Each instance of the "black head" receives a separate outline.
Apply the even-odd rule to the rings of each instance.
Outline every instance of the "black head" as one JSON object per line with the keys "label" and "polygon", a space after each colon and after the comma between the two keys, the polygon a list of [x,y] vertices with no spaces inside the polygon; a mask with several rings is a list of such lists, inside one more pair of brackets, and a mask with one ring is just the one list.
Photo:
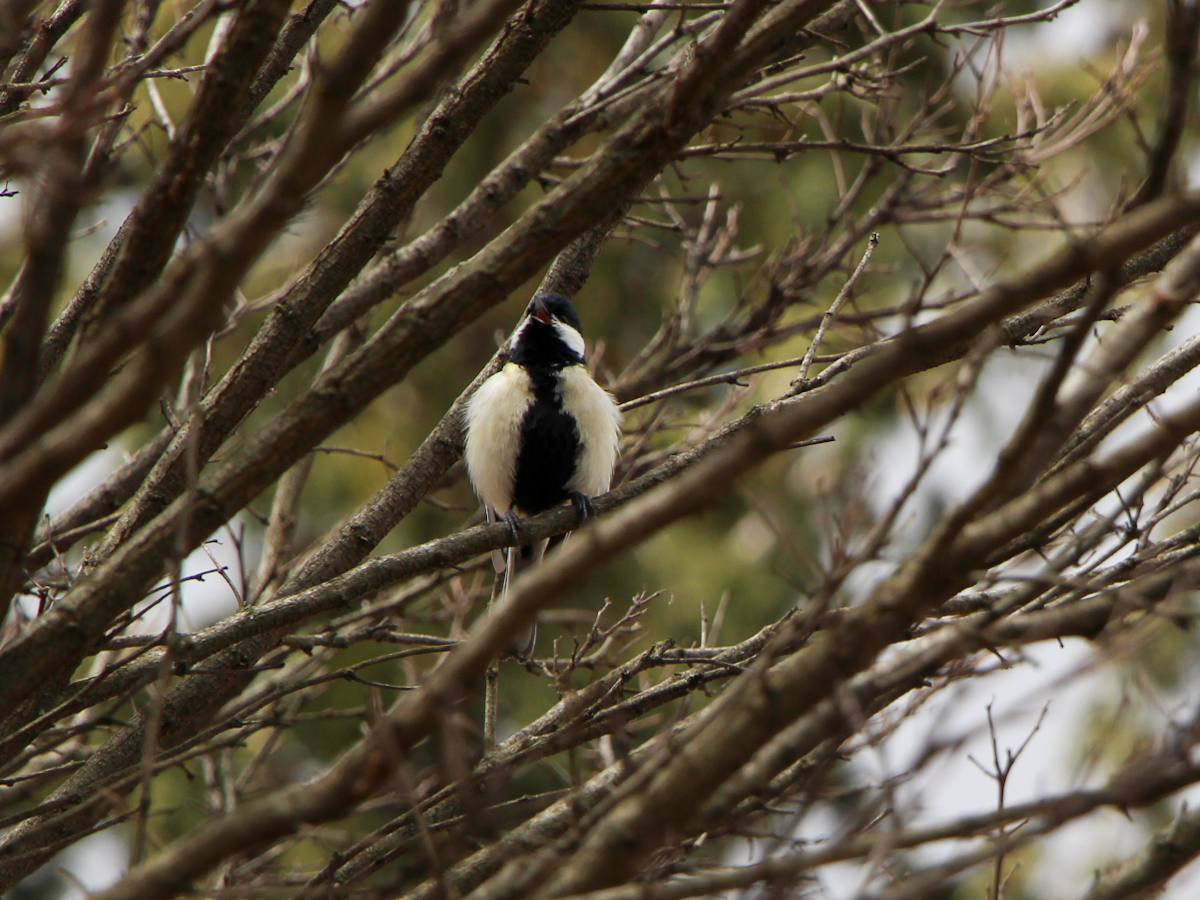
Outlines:
{"label": "black head", "polygon": [[563,295],[552,293],[537,295],[530,303],[526,311],[526,315],[533,315],[538,318],[542,318],[538,310],[539,304],[545,313],[582,333],[581,323],[575,307],[569,299]]}
{"label": "black head", "polygon": [[578,314],[569,298],[556,294],[542,294],[534,298],[527,307],[524,320],[518,328],[510,354],[512,361],[529,368],[557,369],[583,362],[584,347]]}

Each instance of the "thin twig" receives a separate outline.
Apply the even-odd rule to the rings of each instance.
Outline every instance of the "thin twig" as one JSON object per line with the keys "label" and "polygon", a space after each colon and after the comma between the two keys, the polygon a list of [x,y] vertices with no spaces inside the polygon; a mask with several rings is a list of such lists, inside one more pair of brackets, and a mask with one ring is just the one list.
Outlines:
{"label": "thin twig", "polygon": [[807,384],[809,370],[823,337],[867,265],[879,241],[879,234],[873,231],[868,238],[868,244],[858,265],[837,295],[833,303],[823,316],[812,341],[801,362],[799,373],[792,383],[793,388]]}

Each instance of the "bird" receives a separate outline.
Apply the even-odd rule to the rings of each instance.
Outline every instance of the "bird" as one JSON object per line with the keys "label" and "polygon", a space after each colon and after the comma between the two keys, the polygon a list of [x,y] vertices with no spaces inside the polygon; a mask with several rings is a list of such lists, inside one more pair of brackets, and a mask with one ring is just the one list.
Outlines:
{"label": "bird", "polygon": [[[465,410],[465,464],[472,486],[483,503],[489,520],[500,519],[507,523],[515,541],[520,541],[519,517],[535,515],[570,501],[585,519],[593,514],[591,499],[608,491],[617,459],[622,416],[614,397],[594,380],[585,365],[585,346],[579,317],[571,300],[559,294],[545,293],[532,298],[510,341],[507,362],[469,397]],[[549,542],[543,541],[492,555],[498,575],[503,573],[505,596],[519,564],[540,561]],[[535,626],[512,647],[514,657],[528,659],[537,635]]]}

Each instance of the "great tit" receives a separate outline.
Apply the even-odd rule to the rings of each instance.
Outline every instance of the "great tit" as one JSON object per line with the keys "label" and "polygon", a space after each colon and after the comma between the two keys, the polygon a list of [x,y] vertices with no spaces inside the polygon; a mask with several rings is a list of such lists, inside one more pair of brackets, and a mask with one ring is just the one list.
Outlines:
{"label": "great tit", "polygon": [[[502,369],[484,382],[466,404],[465,463],[473,486],[491,518],[504,519],[519,540],[518,516],[531,516],[571,500],[584,515],[591,514],[591,498],[608,490],[617,458],[622,416],[614,398],[594,381],[584,364],[584,344],[578,314],[568,298],[555,294],[543,294],[534,298],[510,341],[509,360]],[[539,561],[546,548],[545,540],[537,546],[526,546],[493,556],[498,574],[503,571],[505,593],[520,561]],[[513,654],[525,659],[532,650],[536,633],[532,630],[515,645]]]}

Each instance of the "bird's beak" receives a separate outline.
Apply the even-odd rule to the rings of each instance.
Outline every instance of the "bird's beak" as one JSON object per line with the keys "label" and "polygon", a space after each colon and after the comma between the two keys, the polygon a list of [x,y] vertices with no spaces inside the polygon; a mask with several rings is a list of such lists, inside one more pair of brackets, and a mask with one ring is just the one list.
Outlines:
{"label": "bird's beak", "polygon": [[543,302],[540,298],[535,298],[533,302],[533,307],[531,312],[537,319],[543,323],[549,324],[551,317]]}

